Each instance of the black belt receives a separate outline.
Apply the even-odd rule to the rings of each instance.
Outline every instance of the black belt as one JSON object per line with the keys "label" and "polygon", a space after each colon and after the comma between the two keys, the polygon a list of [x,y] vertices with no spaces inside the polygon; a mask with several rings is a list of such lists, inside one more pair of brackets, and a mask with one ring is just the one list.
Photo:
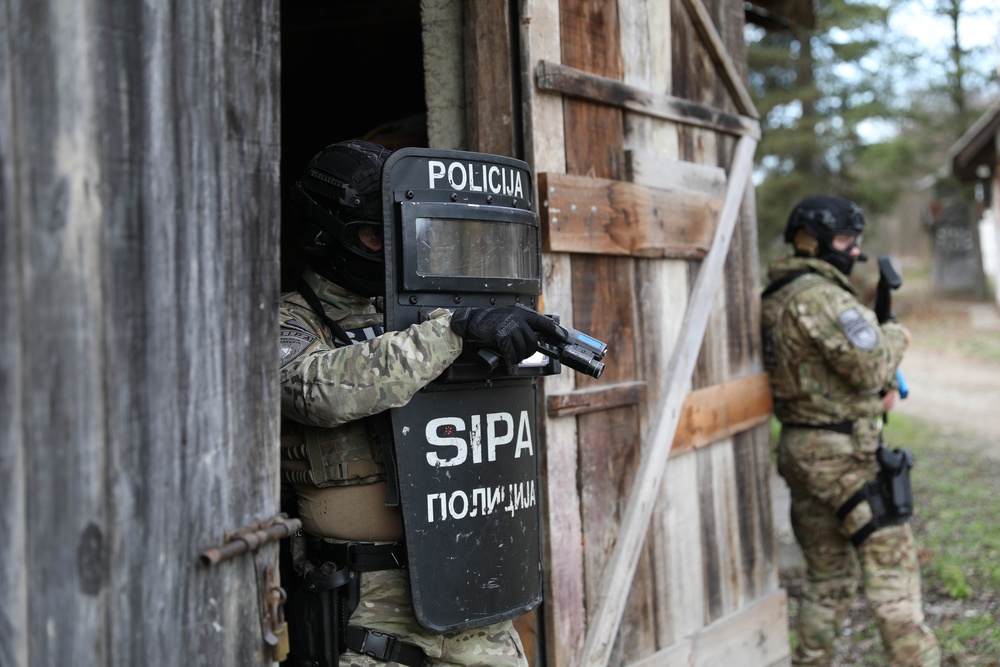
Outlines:
{"label": "black belt", "polygon": [[418,667],[424,663],[424,653],[419,647],[400,641],[391,635],[360,628],[355,625],[348,625],[346,641],[347,647],[356,653],[360,653],[385,662],[397,662],[402,665],[410,665]]}
{"label": "black belt", "polygon": [[349,542],[332,542],[325,539],[308,533],[304,533],[309,560],[318,566],[329,561],[341,567],[346,566],[353,572],[367,572],[405,568],[407,564],[405,544],[400,542],[379,545],[367,543]]}
{"label": "black belt", "polygon": [[785,428],[817,429],[825,430],[848,435],[853,433],[855,420],[849,420],[831,424],[811,424],[789,423],[784,423],[781,425]]}

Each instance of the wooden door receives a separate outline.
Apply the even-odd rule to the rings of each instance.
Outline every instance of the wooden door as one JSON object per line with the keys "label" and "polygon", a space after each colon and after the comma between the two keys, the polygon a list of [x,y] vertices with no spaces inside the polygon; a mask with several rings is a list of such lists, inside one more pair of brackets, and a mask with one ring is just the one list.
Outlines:
{"label": "wooden door", "polygon": [[[544,427],[546,544],[545,644],[549,664],[711,664],[728,650],[748,651],[748,665],[767,665],[787,655],[784,596],[778,588],[770,522],[767,422],[771,409],[757,331],[759,291],[752,191],[747,186],[759,127],[736,63],[742,63],[742,7],[721,0],[703,5],[700,0],[595,2],[584,0],[522,2],[526,153],[538,176],[545,251],[544,308],[610,344],[606,370],[600,381],[569,373],[545,380],[546,422]],[[752,648],[763,629],[769,639]]]}
{"label": "wooden door", "polygon": [[261,614],[277,552],[275,544],[212,566],[201,554],[243,527],[260,528],[277,513],[278,361],[276,307],[278,291],[278,19],[276,2],[157,3],[12,1],[0,12],[0,273],[0,615],[0,665],[270,665]]}

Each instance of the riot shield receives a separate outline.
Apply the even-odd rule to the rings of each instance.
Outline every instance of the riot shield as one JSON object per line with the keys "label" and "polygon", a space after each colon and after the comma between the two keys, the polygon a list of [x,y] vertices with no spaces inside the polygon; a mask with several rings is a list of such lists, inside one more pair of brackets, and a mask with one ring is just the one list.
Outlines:
{"label": "riot shield", "polygon": [[[539,354],[513,369],[492,369],[470,350],[405,406],[390,411],[415,615],[420,624],[434,632],[453,631],[509,619],[533,609],[541,600],[538,499],[537,378],[560,371],[559,363]],[[521,304],[536,309],[541,286],[539,221],[532,209],[532,181],[525,162],[484,154],[411,148],[392,153],[383,170],[384,232],[386,267],[386,329],[400,330],[420,321],[436,308],[479,307]]]}

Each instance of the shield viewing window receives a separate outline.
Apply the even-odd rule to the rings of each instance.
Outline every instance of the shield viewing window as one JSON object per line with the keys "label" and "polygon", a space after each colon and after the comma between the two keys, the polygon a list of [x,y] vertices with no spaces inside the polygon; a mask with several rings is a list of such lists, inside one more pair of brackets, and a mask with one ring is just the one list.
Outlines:
{"label": "shield viewing window", "polygon": [[540,290],[538,217],[530,211],[507,208],[448,203],[417,203],[403,202],[402,207],[403,286],[406,291],[480,291],[484,290],[515,293],[536,293]]}

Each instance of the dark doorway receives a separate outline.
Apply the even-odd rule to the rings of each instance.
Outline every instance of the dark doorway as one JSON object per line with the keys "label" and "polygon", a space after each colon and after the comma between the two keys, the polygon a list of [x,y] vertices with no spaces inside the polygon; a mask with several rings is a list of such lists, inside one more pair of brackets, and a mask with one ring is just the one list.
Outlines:
{"label": "dark doorway", "polygon": [[313,155],[328,144],[347,139],[364,137],[393,149],[405,146],[426,146],[426,109],[419,0],[339,0],[332,2],[311,2],[304,0],[281,0],[281,85],[282,291],[293,288],[303,265],[296,248],[290,187]]}

